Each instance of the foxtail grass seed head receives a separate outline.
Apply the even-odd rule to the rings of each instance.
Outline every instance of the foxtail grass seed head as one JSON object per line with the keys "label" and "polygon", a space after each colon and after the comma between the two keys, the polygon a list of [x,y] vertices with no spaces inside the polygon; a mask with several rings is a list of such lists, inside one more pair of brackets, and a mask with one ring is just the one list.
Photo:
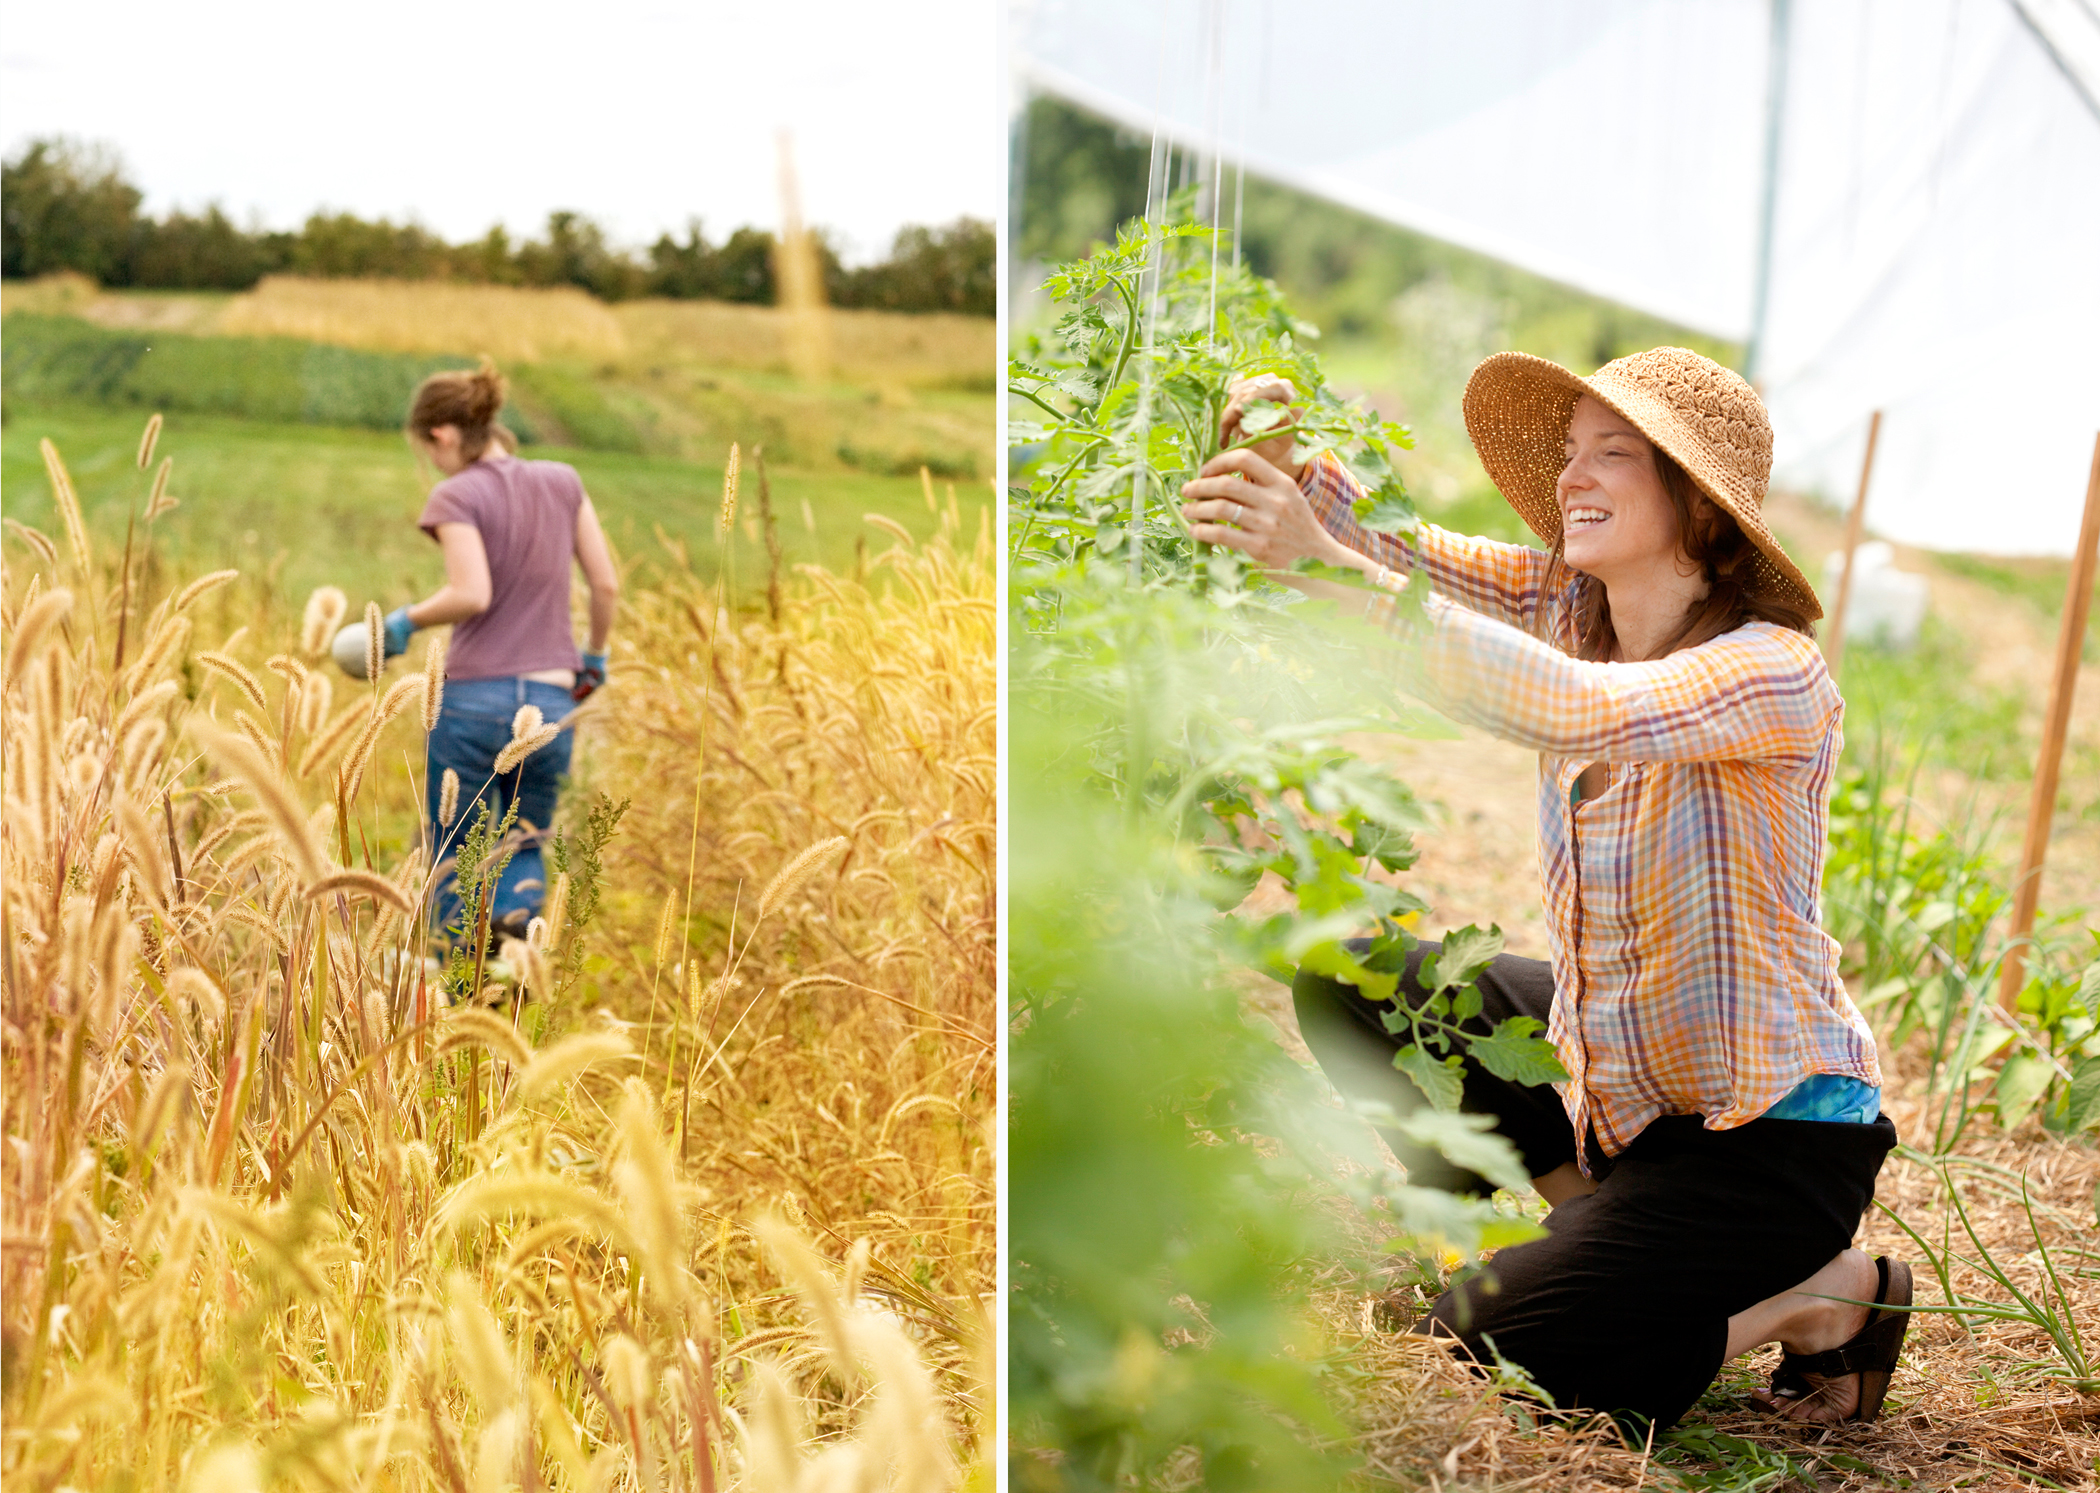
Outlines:
{"label": "foxtail grass seed head", "polygon": [[552,995],[552,969],[543,952],[528,940],[504,939],[502,943],[501,956],[511,968],[521,985],[532,994],[543,999]]}
{"label": "foxtail grass seed head", "polygon": [[810,846],[788,863],[765,888],[760,899],[757,916],[762,920],[778,909],[786,900],[828,862],[846,851],[850,843],[846,836],[834,836]]}
{"label": "foxtail grass seed head", "polygon": [[908,549],[916,548],[916,541],[906,528],[888,515],[876,513],[865,513],[864,521],[892,536]]}
{"label": "foxtail grass seed head", "polygon": [[327,719],[332,703],[332,682],[324,673],[310,672],[300,686],[297,725],[301,734],[311,739]]}
{"label": "foxtail grass seed head", "polygon": [[143,809],[128,796],[121,796],[115,802],[116,816],[132,862],[153,901],[161,907],[168,907],[172,902],[170,874],[165,841]]}
{"label": "foxtail grass seed head", "polygon": [[6,672],[9,683],[17,680],[28,662],[34,656],[50,629],[69,613],[73,599],[72,593],[64,589],[55,589],[39,596],[25,608],[17,623],[7,653]]}
{"label": "foxtail grass seed head", "polygon": [[233,721],[234,728],[251,743],[262,756],[274,766],[281,765],[278,743],[270,728],[246,711],[236,711]]}
{"label": "foxtail grass seed head", "polygon": [[539,731],[544,723],[543,713],[536,705],[527,704],[519,707],[514,715],[511,728],[511,735],[514,742],[530,737]]}
{"label": "foxtail grass seed head", "polygon": [[162,459],[157,470],[151,490],[145,516],[149,522],[179,506],[180,500],[167,492],[172,469],[172,457]]}
{"label": "foxtail grass seed head", "polygon": [[53,492],[54,505],[60,513],[75,560],[83,575],[90,573],[92,568],[92,552],[73,483],[54,443],[45,437],[39,444]]}
{"label": "foxtail grass seed head", "polygon": [[348,608],[347,597],[340,588],[330,585],[317,588],[309,597],[303,613],[300,648],[309,656],[318,655],[327,650]]}
{"label": "foxtail grass seed head", "polygon": [[690,1277],[684,1265],[690,1254],[678,1191],[675,1161],[664,1135],[664,1124],[645,1078],[627,1078],[617,1118],[622,1158],[612,1171],[630,1224],[645,1253],[648,1279],[660,1301],[675,1309],[689,1295]]}
{"label": "foxtail grass seed head", "polygon": [[457,813],[460,787],[459,776],[454,769],[446,768],[442,774],[438,812],[439,827],[450,827]]}
{"label": "foxtail grass seed head", "polygon": [[259,680],[243,665],[229,656],[215,651],[205,650],[194,655],[197,663],[231,681],[237,686],[257,711],[269,713],[270,705]]}
{"label": "foxtail grass seed head", "polygon": [[296,775],[302,778],[310,776],[370,719],[372,713],[362,702],[349,705],[315,733],[297,765]]}
{"label": "foxtail grass seed head", "polygon": [[240,572],[236,569],[222,569],[203,576],[185,586],[177,595],[172,605],[172,611],[182,612],[210,592],[238,578]]}
{"label": "foxtail grass seed head", "polygon": [[168,734],[166,722],[156,716],[137,720],[125,734],[120,745],[120,777],[125,786],[136,789],[143,786],[143,781],[157,764],[160,750]]}
{"label": "foxtail grass seed head", "polygon": [[529,736],[515,737],[498,755],[494,764],[494,772],[499,778],[513,772],[531,755],[554,740],[561,733],[558,724],[541,727]]}
{"label": "foxtail grass seed head", "polygon": [[723,497],[718,522],[718,537],[726,538],[732,530],[736,513],[740,475],[740,448],[736,443],[732,443],[724,473]]}
{"label": "foxtail grass seed head", "polygon": [[303,809],[267,755],[254,744],[235,734],[200,726],[198,733],[206,750],[220,766],[241,781],[267,815],[287,854],[306,882],[318,881],[328,869]]}
{"label": "foxtail grass seed head", "polygon": [[448,1326],[457,1361],[485,1415],[493,1415],[508,1407],[516,1395],[513,1353],[472,1276],[461,1270],[448,1277]]}
{"label": "foxtail grass seed head", "polygon": [[369,897],[377,904],[393,908],[397,912],[405,915],[413,911],[413,905],[406,893],[388,879],[376,873],[357,869],[344,869],[325,876],[308,887],[305,894],[307,900],[316,900],[336,893]]}
{"label": "foxtail grass seed head", "polygon": [[556,875],[545,902],[543,912],[544,938],[541,946],[551,953],[559,943],[566,918],[571,884],[568,872],[561,872]]}
{"label": "foxtail grass seed head", "polygon": [[84,752],[67,759],[65,773],[69,788],[68,796],[71,801],[78,802],[83,801],[99,782],[103,773],[103,765],[97,756]]}
{"label": "foxtail grass seed head", "polygon": [[163,424],[163,416],[159,411],[150,416],[143,432],[137,454],[136,465],[137,470],[144,471],[151,461]]}
{"label": "foxtail grass seed head", "polygon": [[135,688],[153,679],[170,660],[180,655],[190,635],[191,625],[188,618],[180,615],[170,615],[155,631],[130,672]]}
{"label": "foxtail grass seed head", "polygon": [[226,1012],[226,999],[223,992],[204,970],[193,966],[183,966],[172,971],[167,980],[167,991],[176,999],[190,1004],[214,1023],[223,1022]]}
{"label": "foxtail grass seed head", "polygon": [[[39,531],[10,518],[2,520],[6,528],[24,541],[38,556],[46,567],[55,567],[57,562],[57,549],[50,539]],[[38,578],[32,577],[32,586]]]}
{"label": "foxtail grass seed head", "polygon": [[446,638],[434,634],[425,647],[423,678],[424,682],[421,713],[422,726],[426,734],[435,730],[441,714],[445,680]]}
{"label": "foxtail grass seed head", "polygon": [[277,674],[287,682],[288,687],[295,691],[302,687],[311,672],[303,662],[287,654],[272,654],[264,663],[265,669]]}
{"label": "foxtail grass seed head", "polygon": [[260,1455],[254,1447],[244,1442],[216,1446],[198,1459],[186,1485],[186,1493],[263,1493]]}
{"label": "foxtail grass seed head", "polygon": [[551,1094],[591,1067],[632,1060],[636,1056],[631,1042],[617,1030],[603,1030],[581,1033],[561,1039],[537,1053],[520,1076],[520,1091],[526,1099],[535,1099]]}
{"label": "foxtail grass seed head", "polygon": [[385,660],[384,618],[375,600],[367,603],[364,620],[366,629],[366,666],[365,677],[374,682],[375,689],[383,671]]}
{"label": "foxtail grass seed head", "polygon": [[422,694],[424,682],[420,676],[412,676],[398,681],[378,700],[347,754],[340,770],[344,799],[356,798],[381,736],[389,722]]}
{"label": "foxtail grass seed head", "polygon": [[607,1343],[604,1353],[605,1380],[613,1398],[623,1409],[633,1413],[646,1413],[654,1400],[655,1377],[651,1370],[647,1350],[631,1336],[619,1332]]}
{"label": "foxtail grass seed head", "polygon": [[412,704],[420,705],[426,693],[426,682],[421,675],[413,675],[398,680],[388,688],[381,700],[379,708],[381,714],[390,721],[402,713]]}

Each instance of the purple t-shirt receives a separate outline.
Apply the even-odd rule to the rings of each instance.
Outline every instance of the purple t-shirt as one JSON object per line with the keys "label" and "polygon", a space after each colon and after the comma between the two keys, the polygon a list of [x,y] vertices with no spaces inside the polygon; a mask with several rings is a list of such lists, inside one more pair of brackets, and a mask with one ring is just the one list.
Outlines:
{"label": "purple t-shirt", "polygon": [[564,463],[513,459],[479,461],[438,484],[431,492],[418,524],[434,538],[440,523],[471,523],[479,531],[487,556],[492,588],[489,609],[454,626],[446,661],[447,677],[457,680],[495,678],[553,669],[578,669],[580,662],[571,623],[570,590],[578,514],[585,497],[578,473]]}

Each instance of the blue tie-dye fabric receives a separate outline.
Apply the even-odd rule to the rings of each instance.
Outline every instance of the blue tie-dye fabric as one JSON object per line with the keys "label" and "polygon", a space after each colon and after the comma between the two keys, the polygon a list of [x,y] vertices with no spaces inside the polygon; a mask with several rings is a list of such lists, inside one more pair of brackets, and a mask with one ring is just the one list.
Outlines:
{"label": "blue tie-dye fabric", "polygon": [[1865,1124],[1874,1123],[1880,1112],[1880,1088],[1849,1076],[1822,1074],[1805,1079],[1765,1113],[1768,1118]]}

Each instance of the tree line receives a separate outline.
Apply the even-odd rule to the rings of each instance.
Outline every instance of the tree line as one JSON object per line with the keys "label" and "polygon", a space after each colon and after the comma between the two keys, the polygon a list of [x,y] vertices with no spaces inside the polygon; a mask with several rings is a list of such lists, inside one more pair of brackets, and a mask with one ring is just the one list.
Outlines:
{"label": "tree line", "polygon": [[[12,279],[72,270],[113,288],[243,290],[269,274],[450,280],[530,286],[574,285],[610,302],[646,296],[772,304],[776,301],[775,236],[768,230],[741,226],[719,243],[708,240],[696,218],[680,238],[666,232],[643,251],[610,244],[601,226],[577,211],[553,211],[540,237],[515,242],[499,224],[479,239],[453,245],[420,225],[316,211],[297,231],[242,229],[215,205],[196,213],[175,210],[155,219],[140,212],[143,196],[110,150],[53,138],[33,140],[0,164],[0,276]],[[887,259],[849,270],[821,229],[813,233],[830,303],[845,307],[990,316],[995,311],[996,249],[992,224],[966,216],[944,226],[907,226],[896,235]]]}

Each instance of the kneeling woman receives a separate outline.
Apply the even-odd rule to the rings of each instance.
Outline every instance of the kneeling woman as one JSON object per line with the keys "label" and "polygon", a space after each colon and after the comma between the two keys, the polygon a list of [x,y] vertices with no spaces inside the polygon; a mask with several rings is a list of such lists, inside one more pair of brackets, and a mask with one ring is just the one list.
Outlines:
{"label": "kneeling woman", "polygon": [[[1850,1247],[1895,1131],[1880,1113],[1876,1043],[1839,979],[1837,946],[1818,926],[1818,894],[1843,706],[1809,631],[1821,607],[1761,519],[1772,437],[1763,404],[1744,381],[1698,354],[1666,347],[1620,359],[1585,380],[1547,361],[1511,352],[1483,362],[1467,384],[1464,415],[1486,471],[1550,551],[1457,536],[1426,525],[1412,542],[1363,530],[1350,515],[1357,484],[1331,455],[1297,469],[1289,438],[1215,458],[1184,491],[1194,535],[1278,568],[1303,557],[1360,570],[1390,590],[1411,569],[1432,585],[1419,658],[1425,691],[1453,715],[1539,752],[1540,853],[1552,964],[1503,955],[1482,978],[1482,1024],[1521,1013],[1544,1020],[1570,1078],[1555,1098],[1468,1067],[1464,1107],[1496,1115],[1550,1204],[1545,1238],[1498,1252],[1482,1274],[1442,1297],[1422,1327],[1522,1366],[1558,1403],[1676,1421],[1731,1357],[1776,1340],[1787,1350],[1770,1404],[1799,1419],[1873,1418],[1879,1411],[1908,1316],[1847,1303],[1910,1303],[1909,1269]],[[1396,1071],[1380,1010],[1351,987],[1303,975],[1295,992],[1304,1039],[1343,1093],[1405,1106],[1420,1098]],[[1227,430],[1248,398],[1292,398],[1289,386],[1259,378],[1236,387]],[[1316,578],[1277,576],[1318,596],[1364,595]],[[1469,1179],[1423,1164],[1417,1178],[1462,1187]],[[1422,998],[1411,967],[1400,998]]]}

